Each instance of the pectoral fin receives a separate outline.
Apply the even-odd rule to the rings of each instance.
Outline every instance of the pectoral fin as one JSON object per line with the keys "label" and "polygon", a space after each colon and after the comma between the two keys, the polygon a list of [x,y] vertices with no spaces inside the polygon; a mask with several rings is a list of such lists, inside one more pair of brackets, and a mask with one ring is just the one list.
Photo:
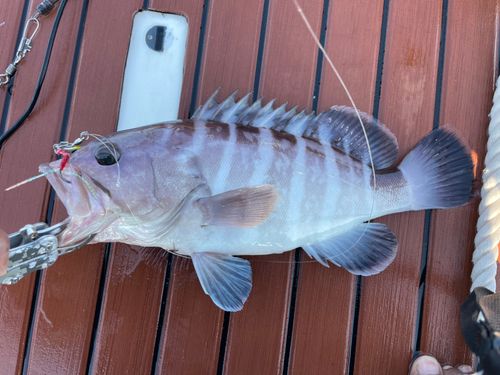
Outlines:
{"label": "pectoral fin", "polygon": [[318,243],[303,246],[303,248],[310,257],[313,257],[322,264],[328,267],[327,261],[334,263],[357,275],[367,276],[379,273],[387,267],[395,258],[398,246],[397,240],[395,235],[386,225],[378,223],[370,223],[360,225],[353,229],[340,235]]}
{"label": "pectoral fin", "polygon": [[252,272],[249,261],[228,255],[212,253],[195,253],[191,255],[196,272],[205,293],[210,296],[215,304],[222,309],[226,311],[237,311],[241,310],[250,293],[252,286]]}
{"label": "pectoral fin", "polygon": [[274,210],[279,200],[279,190],[273,185],[261,185],[257,186],[233,190],[209,197],[199,199],[198,201],[205,217],[206,224],[212,225],[229,227],[250,228],[257,226],[266,221]]}

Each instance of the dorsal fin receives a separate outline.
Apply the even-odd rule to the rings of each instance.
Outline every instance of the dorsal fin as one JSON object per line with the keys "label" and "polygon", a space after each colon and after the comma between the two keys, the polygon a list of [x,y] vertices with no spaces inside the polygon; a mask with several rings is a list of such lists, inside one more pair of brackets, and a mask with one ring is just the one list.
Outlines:
{"label": "dorsal fin", "polygon": [[[341,150],[364,163],[370,165],[370,159],[364,133],[354,109],[343,106],[334,106],[316,116],[314,112],[307,115],[304,110],[296,114],[297,106],[288,111],[285,110],[286,104],[274,110],[273,105],[274,99],[262,108],[262,97],[250,106],[249,103],[250,93],[236,103],[235,101],[236,91],[220,104],[216,100],[216,96],[220,89],[218,89],[203,106],[199,107],[192,117],[208,121],[219,121],[255,127],[262,127],[299,136],[315,139],[325,143],[330,143],[333,147]],[[369,140],[375,169],[381,169],[389,167],[397,159],[398,149],[396,137],[380,122],[364,112],[359,112]]]}

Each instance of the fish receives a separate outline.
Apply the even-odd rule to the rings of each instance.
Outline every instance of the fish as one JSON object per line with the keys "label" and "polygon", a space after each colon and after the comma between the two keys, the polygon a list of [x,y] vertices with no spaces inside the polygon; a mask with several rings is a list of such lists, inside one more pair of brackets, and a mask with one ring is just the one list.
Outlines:
{"label": "fish", "polygon": [[[202,289],[224,311],[241,311],[252,289],[252,271],[249,261],[238,256],[276,254],[300,248],[327,268],[331,262],[355,275],[370,276],[385,270],[396,256],[398,245],[396,236],[388,226],[370,220],[386,215],[406,211],[453,208],[467,204],[474,194],[474,165],[470,150],[463,138],[451,125],[440,126],[422,139],[397,167],[391,167],[399,154],[397,140],[388,128],[370,115],[360,112],[362,127],[354,108],[335,106],[320,114],[297,112],[297,107],[287,111],[285,105],[274,110],[273,101],[262,107],[262,98],[251,105],[249,94],[239,101],[235,100],[236,92],[220,103],[216,99],[217,92],[188,119],[172,121],[114,133],[90,141],[71,154],[63,169],[59,160],[39,166],[67,210],[69,217],[66,229],[58,235],[59,247],[76,244],[94,234],[91,243],[118,242],[146,247],[159,247],[191,258]],[[366,141],[363,126],[369,141],[369,148]]]}

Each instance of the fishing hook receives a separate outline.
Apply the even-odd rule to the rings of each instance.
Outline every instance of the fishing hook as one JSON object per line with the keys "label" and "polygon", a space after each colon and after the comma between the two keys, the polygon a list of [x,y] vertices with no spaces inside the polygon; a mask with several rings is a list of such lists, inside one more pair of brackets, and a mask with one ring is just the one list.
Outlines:
{"label": "fishing hook", "polygon": [[67,180],[64,176],[63,178],[62,172],[63,171],[59,170],[59,174],[61,179],[65,182],[69,184],[71,184],[71,181]]}

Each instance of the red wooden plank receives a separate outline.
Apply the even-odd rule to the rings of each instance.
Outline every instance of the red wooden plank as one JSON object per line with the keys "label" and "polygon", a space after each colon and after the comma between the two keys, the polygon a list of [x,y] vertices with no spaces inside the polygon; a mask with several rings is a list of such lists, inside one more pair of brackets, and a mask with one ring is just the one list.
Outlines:
{"label": "red wooden plank", "polygon": [[[363,279],[362,296],[360,309],[354,374],[403,374],[407,372],[411,357],[414,342],[423,234],[424,212],[413,212],[388,216],[380,220],[391,228],[397,236],[399,245],[399,252],[393,264],[381,274]],[[438,65],[442,4],[440,0],[435,2],[394,0],[390,4],[380,107],[380,118],[398,138],[400,153],[398,161],[426,134],[432,130]]]}
{"label": "red wooden plank", "polygon": [[[181,101],[179,111],[179,118],[187,118],[189,113],[189,107],[191,100],[191,91],[193,86],[194,72],[197,54],[202,11],[203,11],[203,2],[198,0],[189,2],[154,0],[150,2],[150,9],[154,9],[165,12],[181,14],[187,18],[189,26],[188,41],[186,53],[184,77]],[[164,362],[168,362],[168,358],[165,358],[165,346],[163,341],[158,361],[158,369],[161,374]],[[157,281],[155,287],[162,291],[164,277],[165,267],[160,271],[161,264],[157,264],[154,272],[161,274],[162,278]],[[194,365],[197,359],[196,357],[201,358],[200,351],[193,352],[191,357],[188,353],[187,358],[190,365]],[[176,368],[182,368],[182,363],[179,357],[174,358],[175,365],[166,367],[171,371]],[[189,342],[184,346],[180,347],[197,349],[196,344]],[[154,330],[150,328],[151,332],[156,334],[156,325],[158,321],[158,315],[155,315]],[[215,356],[210,350],[207,351],[209,359],[213,361]],[[193,316],[193,323],[199,324],[203,320]],[[172,274],[170,284],[174,284],[176,279],[175,275]],[[159,304],[162,296],[160,294],[157,299],[159,313]],[[203,339],[204,335],[199,332],[198,333],[198,338]],[[211,330],[206,330],[209,334],[210,339],[213,336]],[[155,336],[152,336],[150,342],[154,345]],[[163,337],[169,336],[169,333],[164,330]],[[178,342],[176,340],[170,344],[177,346]],[[172,273],[175,273],[176,268],[174,265]],[[168,350],[167,356],[171,354],[171,350]],[[156,251],[164,252],[164,250],[156,249]],[[182,316],[177,317],[181,319],[186,319]],[[151,360],[153,353],[151,346]],[[171,320],[175,323],[175,317]],[[170,317],[168,311],[166,315]],[[190,308],[188,311],[193,312]],[[199,327],[203,329],[203,325]]]}
{"label": "red wooden plank", "polygon": [[[2,52],[0,55],[0,74],[4,74],[6,69],[12,61],[13,55],[16,48],[16,41],[18,33],[24,5],[24,1],[13,2],[5,1],[0,3],[0,49]],[[3,86],[0,90],[0,113],[4,112],[3,111],[6,94],[6,86]]]}
{"label": "red wooden plank", "polygon": [[[231,314],[224,368],[224,373],[231,374],[280,373],[283,367],[294,262],[294,252],[288,252],[281,255],[248,258],[252,262],[253,276],[253,289],[243,311]],[[288,102],[293,106],[297,105],[311,109],[317,61],[317,48],[313,43],[294,5],[288,1],[274,1],[270,4],[259,94],[269,99],[277,98],[275,106]],[[309,1],[302,4],[315,32],[319,35],[323,6],[323,1]]]}
{"label": "red wooden plank", "polygon": [[[336,2],[330,10],[326,38],[325,48],[347,87],[358,109],[367,113],[372,113],[376,83],[381,27],[383,11],[383,0],[374,1],[358,0],[351,1],[342,0]],[[324,59],[318,111],[327,109],[334,105],[341,105],[352,106],[336,75]]]}
{"label": "red wooden plank", "polygon": [[[157,326],[166,269],[168,253],[161,249],[144,249],[132,247],[124,244],[114,244],[111,252],[106,281],[106,286],[99,324],[99,328],[96,343],[92,371],[96,373],[124,373],[128,372],[137,373],[146,373],[151,370]],[[128,40],[129,35],[120,35],[121,40]],[[120,82],[117,87],[122,87]]]}
{"label": "red wooden plank", "polygon": [[[0,177],[0,190],[3,191],[6,187],[26,178],[37,174],[38,165],[42,162],[50,160],[53,156],[52,146],[59,137],[71,67],[71,61],[77,32],[69,26],[78,21],[82,2],[75,1],[68,5],[60,27],[68,30],[63,33],[59,33],[54,46],[52,62],[57,61],[65,68],[60,69],[54,68],[54,63],[50,66],[38,104],[31,116],[19,131],[7,142],[2,150]],[[0,373],[19,373],[22,367],[27,324],[29,319],[34,279],[34,273],[14,286],[1,286],[0,297],[2,307],[1,318],[3,330],[1,336],[5,343],[0,344],[3,348],[0,361]],[[11,233],[26,224],[44,220],[47,208],[46,200],[49,189],[46,182],[40,180],[34,183],[9,192],[4,192],[0,197],[0,206],[2,210],[1,226]],[[33,48],[21,66],[16,78],[8,119],[9,127],[24,112],[32,96],[42,63],[46,45],[56,12],[41,20],[41,28],[33,44]],[[31,4],[28,14],[32,14],[38,2]]]}
{"label": "red wooden plank", "polygon": [[[277,0],[270,3],[260,89],[259,94],[271,99],[277,99],[274,105],[276,107],[288,101],[293,106],[298,105],[311,110],[314,87],[317,59],[317,47],[312,40],[295,6],[288,1]],[[316,0],[312,1],[301,1],[301,6],[309,21],[315,33],[319,38],[323,8],[323,2]]]}
{"label": "red wooden plank", "polygon": [[[30,307],[34,282],[34,277],[27,277],[16,285],[7,287],[0,286],[0,346],[2,350],[0,354],[0,371],[4,373],[19,373],[22,367],[22,354],[24,350],[26,333],[29,315],[28,311]],[[11,63],[21,19],[24,2],[19,1],[15,3],[5,2],[0,3],[0,29],[0,49],[5,52],[0,55],[0,74],[4,73],[7,66]],[[17,214],[13,204],[9,207],[4,193],[0,197],[0,205],[3,213],[0,217],[0,227],[9,233],[18,229],[26,223],[24,213]],[[8,157],[13,151],[7,152],[7,144],[2,148],[0,163],[0,189],[11,181],[16,181],[19,177],[18,172],[13,170],[9,171]],[[6,86],[0,89],[0,114],[3,110],[6,94]],[[36,221],[40,220],[40,211],[33,211],[30,217]],[[29,209],[28,205],[22,208]]]}
{"label": "red wooden plank", "polygon": [[94,354],[92,373],[113,373],[120,374],[130,372],[140,374],[150,373],[151,369],[161,298],[162,289],[168,253],[161,249],[152,249],[136,248],[121,244],[113,247],[108,272],[97,341]]}
{"label": "red wooden plank", "polygon": [[204,103],[213,93],[218,88],[223,86],[218,95],[219,101],[223,100],[233,92],[239,89],[236,100],[244,96],[249,92],[253,90],[258,53],[263,7],[264,0],[250,2],[246,1],[218,0],[210,2],[210,16],[207,23],[207,29],[205,37],[204,53],[200,73],[200,83],[197,101],[199,105]]}
{"label": "red wooden plank", "polygon": [[[162,272],[151,272],[154,276],[150,278],[146,277],[150,267],[139,254],[122,245],[117,245],[112,252],[101,317],[96,343],[92,371],[97,372],[106,369],[121,372],[128,370],[141,373],[150,369],[163,277]],[[142,6],[142,1],[124,3],[110,2],[92,5],[89,7],[80,63],[70,122],[69,138],[74,139],[83,129],[94,133],[105,134],[114,131],[116,124],[123,72],[134,12]],[[93,253],[92,257],[94,268],[84,273],[79,272],[80,280],[75,279],[69,287],[85,291],[94,298],[81,316],[79,333],[87,339],[82,342],[80,371],[85,371],[91,330],[94,316],[97,288],[101,270],[102,246],[92,247]],[[116,14],[118,8],[120,12],[119,22],[103,23],[101,18],[107,14],[111,17]],[[97,63],[96,59],[103,59],[106,63],[99,62],[100,70],[98,74],[93,72]],[[81,249],[73,258],[79,263],[84,255]],[[148,297],[157,301],[156,305],[144,303]],[[162,262],[158,261],[155,266],[162,269]],[[88,114],[88,108],[93,108],[92,114]],[[105,42],[100,38],[106,34]],[[68,269],[75,270],[76,264]],[[81,310],[84,300],[78,306]],[[89,97],[89,92],[97,93]],[[91,126],[89,120],[95,125]]]}
{"label": "red wooden plank", "polygon": [[200,285],[192,263],[190,259],[181,258],[174,261],[171,275],[168,299],[163,332],[157,367],[157,374],[214,374],[217,370],[218,358],[223,320],[223,313],[204,293]]}
{"label": "red wooden plank", "polygon": [[289,252],[282,255],[273,255],[253,257],[247,257],[251,262],[253,274],[253,289],[242,311],[231,314],[224,366],[224,374],[233,374],[278,373],[282,372],[287,331],[288,317],[294,265],[294,252]]}
{"label": "red wooden plank", "polygon": [[[138,267],[124,285],[107,293],[111,297],[117,299],[124,295],[131,295],[138,309],[152,304],[149,309],[139,313],[131,313],[130,301],[124,300],[113,303],[107,302],[103,305],[103,316],[101,320],[103,328],[103,339],[98,341],[99,348],[104,348],[100,357],[104,365],[94,368],[99,370],[108,369],[109,364],[113,366],[114,371],[123,372],[135,368],[135,372],[142,373],[150,371],[151,366],[162,293],[163,289],[166,265],[167,253],[161,249],[150,250],[162,261],[141,263],[142,267]],[[180,119],[188,116],[198,43],[199,27],[201,21],[202,1],[193,1],[188,3],[174,2],[151,1],[149,8],[165,12],[182,14],[188,19],[189,27],[188,42],[186,55],[183,88],[179,113]],[[116,251],[112,256],[120,262],[110,264],[109,276],[111,280],[118,277],[123,277],[123,269],[119,264],[133,260],[132,253],[121,250]],[[107,334],[109,325],[115,318],[116,313],[128,322],[130,333],[123,332],[120,336]],[[141,351],[143,357],[139,363],[134,357],[130,358],[131,362],[124,362],[122,358],[129,357],[126,346],[119,346],[123,340],[135,342],[136,351]],[[104,349],[111,346],[118,347],[111,353]],[[143,322],[138,316],[147,316],[147,322]],[[143,291],[137,288],[135,284],[141,284]],[[134,331],[142,332],[140,339]],[[124,245],[117,245],[118,250]]]}
{"label": "red wooden plank", "polygon": [[[47,373],[85,373],[95,311],[98,287],[101,274],[103,245],[88,247],[72,254],[64,256],[44,273],[40,291],[29,370],[35,372],[42,368]],[[141,6],[142,2],[124,4],[110,2],[102,3],[96,2],[89,5],[87,20],[79,63],[79,74],[76,80],[68,132],[68,139],[75,139],[81,131],[86,130],[95,133],[107,134],[115,128],[124,63],[128,44],[118,42],[129,38],[133,13]],[[71,30],[74,39],[78,30],[79,17],[75,17],[63,30]],[[56,203],[56,218],[61,219],[66,216],[64,208]],[[101,22],[104,14],[118,16],[113,23]],[[73,52],[67,53],[68,59],[63,66],[70,71]],[[76,5],[80,11],[82,5],[81,1]],[[58,134],[52,142],[59,138]]]}
{"label": "red wooden plank", "polygon": [[[223,318],[223,313],[202,290],[190,260],[175,258],[170,282],[169,295],[158,367],[160,373],[216,373]],[[217,0],[210,2],[198,94],[198,105],[206,100],[219,86],[223,86],[218,99],[224,98],[237,88],[241,89],[239,97],[252,90],[258,50],[263,1],[243,1]]]}
{"label": "red wooden plank", "polygon": [[[440,123],[450,123],[460,130],[471,146],[478,154],[478,173],[483,170],[489,120],[488,115],[491,110],[494,85],[496,80],[499,11],[497,1],[493,0],[478,2],[468,0],[449,3],[445,62]],[[471,283],[470,278],[472,267],[471,262],[478,215],[478,203],[457,209],[433,212],[431,234],[429,249],[423,319],[421,347],[423,351],[434,354],[440,361],[454,364],[463,363],[472,363],[472,354],[461,337],[459,321],[461,304],[469,294]]]}
{"label": "red wooden plank", "polygon": [[[353,310],[355,299],[356,277],[344,270],[334,266],[327,268],[304,255],[302,258],[306,263],[300,265],[299,282],[295,312],[292,348],[290,359],[290,373],[302,374],[307,373],[327,373],[344,374],[348,372]],[[336,1],[329,14],[326,41],[326,48],[360,110],[371,112],[374,98],[377,69],[379,42],[384,1],[358,1]],[[321,85],[320,108],[325,110],[335,104],[352,106],[333,71],[325,62]]]}
{"label": "red wooden plank", "polygon": [[25,348],[25,341],[28,324],[29,314],[32,301],[33,288],[35,279],[34,275],[32,276],[27,276],[16,285],[12,286],[8,289],[3,286],[0,290],[0,304],[2,311],[0,314],[0,331],[2,335],[1,345],[3,350],[0,356],[0,371],[13,374],[20,374],[22,369],[22,361]]}

